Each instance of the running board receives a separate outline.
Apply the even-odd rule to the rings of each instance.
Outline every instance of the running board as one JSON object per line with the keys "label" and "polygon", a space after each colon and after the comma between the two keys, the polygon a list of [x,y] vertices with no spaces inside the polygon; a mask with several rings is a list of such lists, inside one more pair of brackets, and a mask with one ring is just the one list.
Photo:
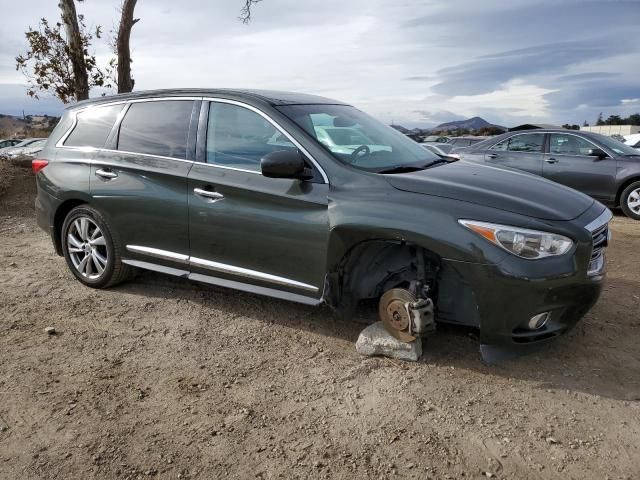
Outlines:
{"label": "running board", "polygon": [[143,261],[124,259],[121,262],[134,267],[184,278],[199,282],[247,292],[313,306],[317,306],[323,303],[323,299],[318,299],[302,295],[249,284],[196,273]]}

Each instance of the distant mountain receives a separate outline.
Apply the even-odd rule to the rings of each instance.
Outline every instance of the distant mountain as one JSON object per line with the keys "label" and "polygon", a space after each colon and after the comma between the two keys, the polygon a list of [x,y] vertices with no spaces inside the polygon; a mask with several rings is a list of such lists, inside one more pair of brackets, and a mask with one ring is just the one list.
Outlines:
{"label": "distant mountain", "polygon": [[[473,117],[468,119],[443,123],[435,127],[431,128],[419,129],[421,128],[408,129],[400,125],[390,125],[395,129],[405,134],[416,135],[423,135],[435,132],[454,132],[460,130],[465,130],[469,132],[477,132],[481,130],[492,129],[507,131],[507,128],[499,125],[492,124],[480,117]],[[498,132],[493,132],[490,134],[494,134]]]}
{"label": "distant mountain", "polygon": [[489,127],[493,126],[506,129],[505,127],[501,127],[497,125],[493,125],[488,122],[480,117],[473,117],[468,119],[443,123],[429,130],[436,131],[449,131],[461,129],[465,129],[470,131],[477,130],[485,127]]}
{"label": "distant mountain", "polygon": [[391,124],[391,127],[395,129],[404,134],[410,133],[410,130],[400,125]]}
{"label": "distant mountain", "polygon": [[0,139],[15,137],[21,138],[25,137],[42,136],[48,136],[59,120],[59,117],[44,115],[36,115],[16,116],[4,114],[0,114]]}

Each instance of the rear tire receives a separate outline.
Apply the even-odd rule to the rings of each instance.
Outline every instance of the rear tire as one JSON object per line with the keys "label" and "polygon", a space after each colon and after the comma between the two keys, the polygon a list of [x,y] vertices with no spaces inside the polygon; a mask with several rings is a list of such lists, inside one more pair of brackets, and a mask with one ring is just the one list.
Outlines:
{"label": "rear tire", "polygon": [[635,220],[640,220],[640,181],[636,181],[625,188],[622,193],[620,199],[620,205],[626,216]]}
{"label": "rear tire", "polygon": [[107,222],[97,209],[86,205],[82,205],[72,209],[66,217],[61,230],[61,243],[65,259],[70,270],[79,281],[85,285],[94,288],[108,288],[128,279],[133,274],[133,268],[122,262],[120,252],[113,240],[111,230]]}

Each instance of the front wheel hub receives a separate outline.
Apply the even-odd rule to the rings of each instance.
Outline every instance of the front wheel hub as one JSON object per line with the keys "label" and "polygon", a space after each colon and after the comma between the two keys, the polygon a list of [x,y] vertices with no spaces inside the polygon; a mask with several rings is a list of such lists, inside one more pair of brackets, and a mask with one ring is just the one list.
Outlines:
{"label": "front wheel hub", "polygon": [[407,306],[413,304],[417,301],[416,297],[410,292],[404,289],[396,288],[388,291],[383,294],[380,300],[379,307],[379,316],[386,330],[393,336],[399,340],[405,342],[413,342],[417,337],[411,333],[411,316],[408,310]]}

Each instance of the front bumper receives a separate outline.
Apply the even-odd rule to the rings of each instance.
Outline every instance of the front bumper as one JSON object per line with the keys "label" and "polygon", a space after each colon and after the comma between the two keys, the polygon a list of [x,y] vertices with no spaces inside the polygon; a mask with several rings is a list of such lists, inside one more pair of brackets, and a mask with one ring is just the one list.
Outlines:
{"label": "front bumper", "polygon": [[[604,261],[602,270],[597,275],[589,276],[584,272],[575,275],[553,278],[544,278],[534,279],[514,277],[504,264],[492,266],[466,263],[459,263],[450,266],[456,269],[463,278],[469,279],[477,312],[480,331],[480,340],[483,345],[495,345],[523,349],[534,344],[539,344],[568,331],[583,317],[599,298],[606,275]],[[528,329],[528,322],[533,316],[549,311],[549,319],[542,328],[535,330]]]}
{"label": "front bumper", "polygon": [[[605,210],[583,229],[572,254],[533,261],[509,255],[499,264],[491,265],[448,260],[444,262],[443,271],[455,272],[451,276],[464,280],[455,302],[449,302],[453,307],[443,313],[445,318],[440,320],[477,326],[480,330],[480,340],[484,355],[489,347],[495,352],[499,349],[508,356],[508,352],[527,353],[550,340],[569,331],[596,303],[601,293],[606,276],[606,259],[604,251],[608,241],[608,223],[611,218],[611,211]],[[550,315],[543,327],[535,329],[528,326],[532,317],[546,312]],[[473,321],[460,321],[461,316]]]}

